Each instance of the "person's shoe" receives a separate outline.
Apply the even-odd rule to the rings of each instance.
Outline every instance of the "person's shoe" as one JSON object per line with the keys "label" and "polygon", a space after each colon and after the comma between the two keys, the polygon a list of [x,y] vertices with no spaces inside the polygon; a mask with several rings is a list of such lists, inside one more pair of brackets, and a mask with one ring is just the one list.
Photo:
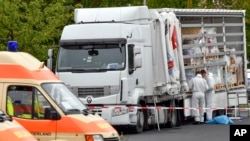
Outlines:
{"label": "person's shoe", "polygon": [[199,125],[201,123],[196,121],[192,123],[194,124],[192,125]]}
{"label": "person's shoe", "polygon": [[204,113],[204,121],[208,120],[207,119],[207,113]]}

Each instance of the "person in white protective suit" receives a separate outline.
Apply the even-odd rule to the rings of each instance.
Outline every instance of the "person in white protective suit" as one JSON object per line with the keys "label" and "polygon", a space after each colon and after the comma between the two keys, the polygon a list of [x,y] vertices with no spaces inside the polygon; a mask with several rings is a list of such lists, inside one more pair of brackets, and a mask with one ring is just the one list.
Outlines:
{"label": "person in white protective suit", "polygon": [[201,70],[202,77],[207,81],[208,87],[207,92],[206,90],[205,95],[206,111],[206,120],[212,120],[212,115],[213,109],[212,111],[214,97],[215,91],[214,92],[215,81],[213,75],[213,73],[209,72],[211,73],[207,73],[205,70]]}
{"label": "person in white protective suit", "polygon": [[189,87],[190,85],[190,89],[192,92],[192,113],[194,117],[194,123],[192,124],[199,124],[204,123],[205,99],[205,94],[204,94],[208,87],[206,80],[202,78],[201,72],[199,71],[197,71],[196,74],[196,76],[190,80]]}

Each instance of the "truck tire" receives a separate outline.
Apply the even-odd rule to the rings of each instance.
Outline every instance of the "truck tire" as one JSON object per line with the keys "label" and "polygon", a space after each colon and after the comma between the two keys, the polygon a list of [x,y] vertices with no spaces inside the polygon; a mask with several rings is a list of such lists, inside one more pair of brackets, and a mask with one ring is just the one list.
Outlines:
{"label": "truck tire", "polygon": [[[168,116],[169,112],[168,109],[164,109],[164,120],[162,124],[159,125],[163,128],[167,128],[168,126],[168,121],[169,117]],[[166,105],[162,105],[164,107],[168,107]]]}
{"label": "truck tire", "polygon": [[144,115],[142,111],[138,110],[137,113],[137,121],[135,126],[133,127],[132,128],[132,132],[135,133],[142,133],[143,132],[144,124]]}
{"label": "truck tire", "polygon": [[177,125],[178,120],[177,116],[178,118],[177,114],[177,110],[173,109],[170,109],[168,112],[168,118],[167,127],[172,128],[176,127]]}
{"label": "truck tire", "polygon": [[143,110],[144,120],[143,131],[149,130],[150,128],[148,122],[148,117],[149,113],[148,112],[150,111],[146,110]]}
{"label": "truck tire", "polygon": [[[180,115],[180,110],[173,109],[169,109],[168,112],[168,118],[167,127],[172,128],[179,126],[180,126],[181,123],[179,122],[181,121],[180,118],[181,118]],[[174,107],[179,105],[174,102],[176,101],[171,101],[170,103],[170,107]]]}

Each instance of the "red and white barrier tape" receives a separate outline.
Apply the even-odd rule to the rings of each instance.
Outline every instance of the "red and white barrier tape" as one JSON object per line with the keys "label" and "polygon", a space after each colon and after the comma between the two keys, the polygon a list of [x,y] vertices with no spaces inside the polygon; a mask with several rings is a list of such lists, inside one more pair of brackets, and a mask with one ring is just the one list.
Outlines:
{"label": "red and white barrier tape", "polygon": [[[224,108],[220,107],[214,107],[208,108],[204,107],[206,108],[198,107],[197,108],[191,107],[164,107],[160,106],[152,107],[154,106],[150,107],[140,107],[132,106],[128,106],[128,109],[132,109],[131,110],[136,108],[137,109],[147,110],[151,109],[156,110],[154,109],[159,110],[164,110],[162,109],[172,110],[195,110],[193,109],[199,110],[203,110],[201,109],[205,110],[209,109],[216,110],[235,110],[233,109],[242,110],[250,110],[250,106],[249,108],[243,107],[245,108],[241,107],[231,107],[233,108],[227,107]],[[88,106],[89,109],[97,109],[104,108],[102,109],[106,108],[109,108],[109,106],[105,106],[100,107],[96,106]],[[120,109],[123,107],[119,106],[110,106],[111,107],[115,107],[115,109]]]}

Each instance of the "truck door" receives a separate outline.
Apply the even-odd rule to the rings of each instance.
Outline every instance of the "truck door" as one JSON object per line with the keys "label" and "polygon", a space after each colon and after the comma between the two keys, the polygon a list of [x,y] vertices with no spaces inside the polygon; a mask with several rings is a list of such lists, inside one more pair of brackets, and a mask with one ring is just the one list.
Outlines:
{"label": "truck door", "polygon": [[6,110],[8,115],[10,115],[30,132],[40,141],[51,140],[55,139],[56,135],[56,120],[52,120],[46,117],[45,109],[48,108],[53,108],[49,103],[47,100],[37,88],[33,86],[17,85],[6,85],[5,88],[7,88],[7,94],[6,101],[7,109],[11,107],[9,105],[10,98],[13,105],[14,112],[10,113],[7,112],[12,110]]}
{"label": "truck door", "polygon": [[136,45],[130,44],[128,46],[128,75],[128,94],[133,94],[135,89],[136,88],[140,85],[142,85],[141,83],[143,82],[142,79],[141,75],[143,74],[141,67],[142,67],[141,49],[141,48],[134,46]]}

